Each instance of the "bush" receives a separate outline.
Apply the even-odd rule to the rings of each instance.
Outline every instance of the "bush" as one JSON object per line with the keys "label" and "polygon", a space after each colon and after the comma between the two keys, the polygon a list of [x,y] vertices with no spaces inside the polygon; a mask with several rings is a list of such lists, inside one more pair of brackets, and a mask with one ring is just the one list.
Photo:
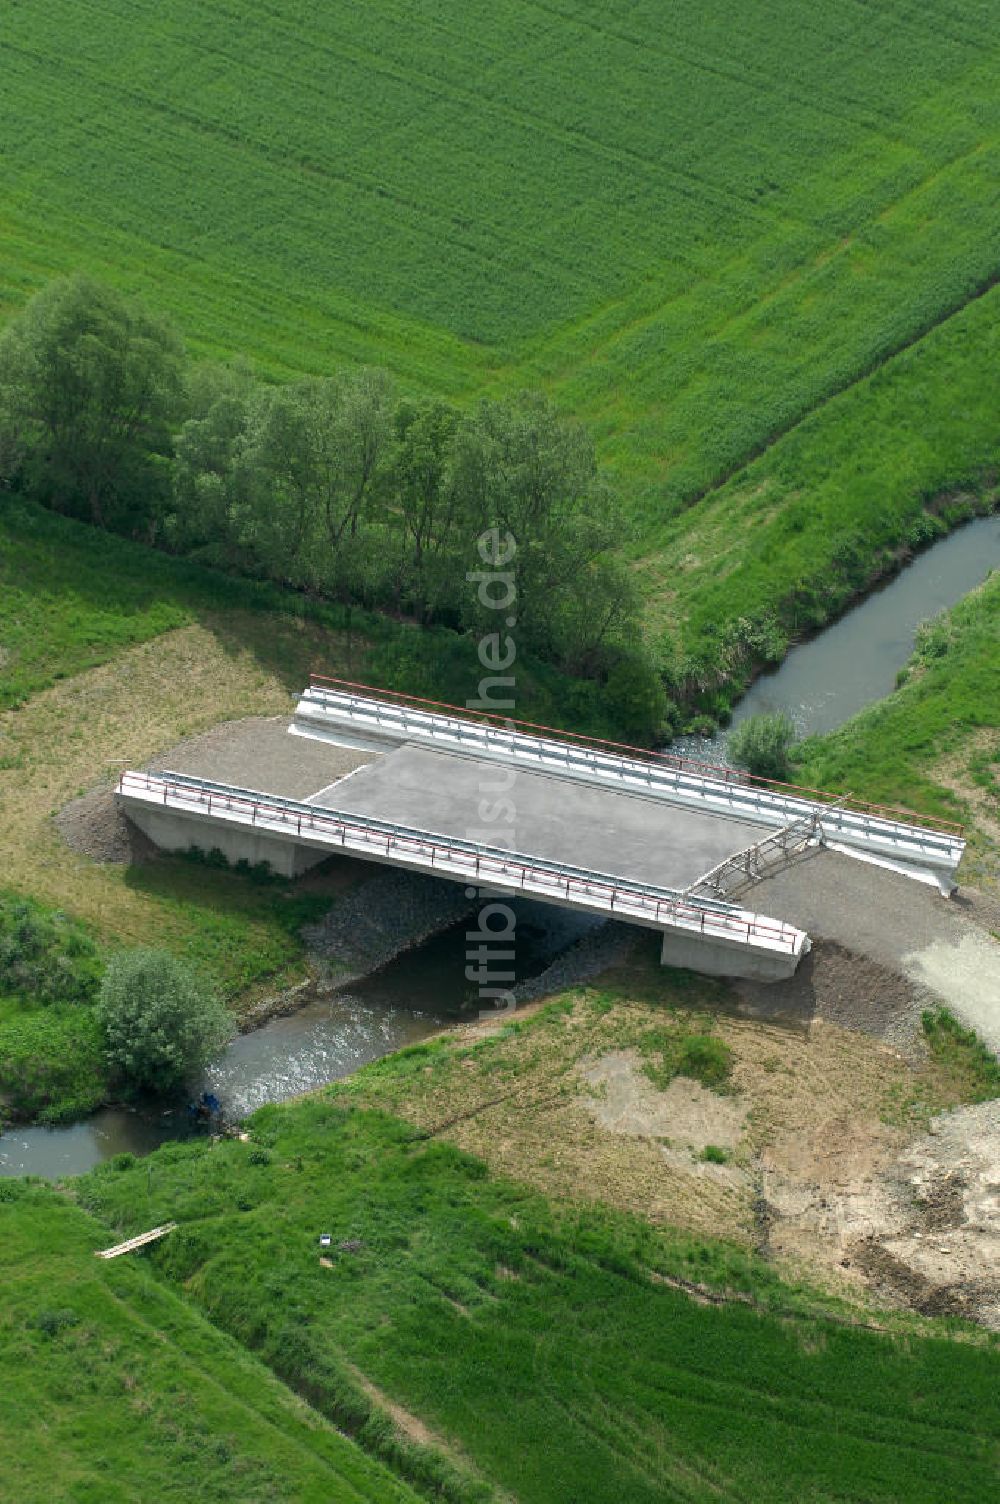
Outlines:
{"label": "bush", "polygon": [[66,1003],[35,1007],[12,1003],[0,1006],[0,1099],[6,1112],[18,1118],[54,1123],[94,1111],[106,1097],[107,1087],[102,1036],[91,1008]]}
{"label": "bush", "polygon": [[926,663],[946,656],[956,642],[956,629],[949,613],[943,612],[920,623],[915,633],[915,657]]}
{"label": "bush", "polygon": [[84,928],[63,914],[47,910],[40,905],[14,895],[0,896],[0,992],[24,997],[43,1003],[91,1001],[96,992],[102,966],[97,949]]}
{"label": "bush", "polygon": [[683,1076],[698,1081],[708,1088],[723,1089],[728,1082],[732,1066],[732,1051],[724,1041],[708,1033],[688,1034],[673,1028],[655,1028],[645,1032],[638,1041],[644,1071],[660,1090],[665,1090],[676,1076]]}
{"label": "bush", "polygon": [[104,1034],[108,1064],[129,1086],[165,1094],[180,1090],[224,1043],[231,1033],[230,1019],[219,1000],[184,963],[165,950],[139,949],[118,954],[110,963],[101,987],[96,1011]]}
{"label": "bush", "polygon": [[944,1007],[922,1013],[922,1028],[932,1057],[956,1076],[963,1100],[973,1102],[988,1101],[1000,1096],[1000,1064],[994,1054],[979,1038],[974,1031],[966,1028]]}
{"label": "bush", "polygon": [[722,1148],[713,1144],[707,1144],[702,1151],[700,1157],[703,1162],[717,1164],[725,1164],[728,1160],[728,1153]]}
{"label": "bush", "polygon": [[727,749],[730,760],[755,776],[786,781],[790,772],[790,749],[796,738],[795,728],[789,716],[783,712],[775,714],[765,714],[749,717],[729,735]]}
{"label": "bush", "polygon": [[710,1035],[687,1035],[681,1039],[677,1073],[698,1081],[708,1087],[717,1087],[726,1083],[730,1074],[732,1062],[732,1051],[722,1040]]}

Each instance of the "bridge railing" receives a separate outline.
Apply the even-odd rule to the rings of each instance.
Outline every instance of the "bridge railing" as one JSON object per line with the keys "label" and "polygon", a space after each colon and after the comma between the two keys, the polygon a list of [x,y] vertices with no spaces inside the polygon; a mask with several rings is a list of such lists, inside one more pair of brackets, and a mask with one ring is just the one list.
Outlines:
{"label": "bridge railing", "polygon": [[746,773],[667,752],[653,751],[478,711],[470,711],[441,702],[385,690],[313,673],[306,698],[321,704],[346,704],[363,717],[385,705],[388,719],[398,718],[399,726],[405,733],[408,713],[414,730],[418,726],[433,737],[435,721],[446,726],[460,740],[463,724],[486,745],[512,753],[528,739],[542,759],[550,755],[563,758],[569,768],[575,763],[614,777],[646,769],[650,781],[664,774],[685,775],[728,792],[726,797],[751,806],[759,796],[800,801],[864,821],[910,829],[918,839],[921,832],[932,831],[948,841],[961,842],[962,828],[959,823],[933,817],[919,817],[911,812],[782,781],[755,777]]}
{"label": "bridge railing", "polygon": [[375,852],[382,858],[427,868],[481,887],[517,888],[523,892],[606,910],[610,914],[659,927],[671,927],[796,955],[807,937],[793,926],[709,898],[689,897],[677,890],[657,887],[456,838],[451,838],[362,815],[344,815],[316,805],[170,772],[153,773],[123,771],[116,789],[121,796],[213,817],[275,834],[320,841],[365,855]]}

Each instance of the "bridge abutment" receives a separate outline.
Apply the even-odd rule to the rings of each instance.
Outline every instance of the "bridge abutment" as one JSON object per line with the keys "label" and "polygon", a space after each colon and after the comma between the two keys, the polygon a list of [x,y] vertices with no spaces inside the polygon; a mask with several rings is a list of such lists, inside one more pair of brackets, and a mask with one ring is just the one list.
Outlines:
{"label": "bridge abutment", "polygon": [[807,937],[798,953],[752,951],[745,946],[734,945],[721,939],[692,934],[672,932],[663,934],[660,963],[673,968],[682,968],[713,976],[769,982],[784,980],[793,975],[802,956],[810,947]]}
{"label": "bridge abutment", "polygon": [[267,862],[274,874],[293,880],[325,859],[330,853],[259,831],[229,827],[216,820],[192,812],[129,804],[127,816],[159,849],[171,852],[185,852],[197,847],[205,851],[219,851],[232,866],[242,861],[252,866]]}

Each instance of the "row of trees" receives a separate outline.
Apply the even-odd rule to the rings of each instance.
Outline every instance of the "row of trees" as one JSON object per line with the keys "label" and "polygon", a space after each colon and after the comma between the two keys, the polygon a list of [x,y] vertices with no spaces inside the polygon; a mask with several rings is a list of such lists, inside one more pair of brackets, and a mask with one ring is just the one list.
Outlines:
{"label": "row of trees", "polygon": [[497,628],[467,575],[481,566],[475,540],[492,526],[514,537],[517,639],[525,648],[572,672],[598,675],[625,650],[636,653],[638,603],[630,576],[615,551],[625,528],[618,502],[598,473],[590,439],[536,393],[460,411],[444,401],[400,396],[384,371],[365,369],[277,385],[261,381],[247,365],[213,366],[191,364],[173,327],[107,288],[78,277],[50,285],[31,301],[0,338],[0,482],[72,516],[241,572],[266,577],[308,592],[462,629]]}

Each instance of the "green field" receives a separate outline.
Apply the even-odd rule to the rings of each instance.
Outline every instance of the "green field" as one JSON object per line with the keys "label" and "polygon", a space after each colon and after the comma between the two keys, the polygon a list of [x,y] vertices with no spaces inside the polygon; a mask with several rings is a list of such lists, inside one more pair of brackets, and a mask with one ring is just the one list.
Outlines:
{"label": "green field", "polygon": [[[813,1309],[739,1249],[656,1232],[645,1223],[597,1208],[557,1210],[528,1188],[487,1176],[483,1163],[392,1118],[347,1107],[351,1095],[334,1091],[295,1106],[265,1109],[253,1119],[252,1143],[177,1145],[132,1168],[108,1165],[80,1184],[83,1198],[107,1224],[127,1230],[173,1215],[183,1225],[151,1258],[164,1278],[333,1420],[355,1433],[371,1422],[358,1376],[429,1426],[434,1437],[510,1496],[551,1504],[731,1500],[972,1501],[990,1495],[995,1440],[989,1418],[996,1377],[995,1356],[979,1345],[949,1339],[946,1324],[877,1332]],[[707,1306],[653,1277],[674,1273],[745,1291],[753,1302]],[[433,1048],[419,1047],[386,1066],[420,1080],[436,1059]],[[327,1230],[335,1240],[327,1266],[320,1261],[317,1235]],[[385,1453],[385,1432],[364,1433]]]}
{"label": "green field", "polygon": [[[655,4],[442,3],[306,6],[302,0],[203,7],[190,0],[37,0],[5,16],[0,124],[6,145],[0,231],[0,301],[11,311],[55,272],[90,269],[172,313],[200,352],[246,351],[269,372],[320,371],[359,360],[387,365],[405,385],[469,399],[477,393],[540,384],[589,424],[639,523],[638,556],[660,554],[664,523],[875,369],[956,318],[997,276],[1000,17],[987,0],[814,4],[783,0],[749,8],[732,0]],[[948,404],[945,376],[910,385],[910,404]],[[980,461],[983,424],[952,457],[960,474]],[[671,588],[652,559],[653,590]],[[777,569],[779,597],[796,582]]]}
{"label": "green field", "polygon": [[[1000,502],[1000,9],[994,0],[491,0],[212,0],[6,0],[0,32],[0,323],[56,277],[86,272],[173,318],[195,360],[245,356],[268,381],[378,365],[402,395],[436,395],[460,406],[538,388],[587,427],[631,523],[620,544],[642,590],[644,631],[678,724],[700,714],[723,718],[750,675],[949,527]],[[723,987],[661,969],[652,948],[602,994],[581,990],[477,1042],[437,1040],[388,1058],[310,1099],[256,1113],[243,1138],[198,1139],[55,1186],[0,1180],[0,1504],[124,1504],[132,1500],[410,1504],[974,1504],[995,1494],[999,1448],[996,1334],[926,1312],[965,1305],[893,1306],[857,1248],[829,1267],[771,1236],[767,1159],[802,1154],[793,1195],[812,1205],[806,1174],[841,1175],[816,1126],[850,1124],[879,1174],[881,1147],[942,1111],[995,1095],[998,1067],[984,1046],[945,1012],[928,1013],[909,1057],[846,1029],[738,1014]],[[84,927],[83,970],[122,947],[154,943],[185,957],[239,1013],[303,975],[302,932],[355,878],[333,862],[294,885],[179,857],[106,864],[67,844],[56,817],[81,796],[222,719],[286,715],[311,668],[460,703],[481,677],[474,639],[197,565],[58,515],[6,489],[0,504],[0,899],[27,895]],[[835,734],[797,749],[797,780],[973,823],[963,879],[995,885],[1000,838],[1000,575],[926,631],[898,691]],[[113,1090],[91,995],[0,977],[0,1113],[48,1122],[89,1111]],[[690,1077],[747,1106],[746,1128],[702,1145],[681,1174],[663,1137],[600,1133],[582,1107],[581,1062],[633,1049],[645,1089]],[[518,656],[518,716],[623,739],[628,694]],[[177,1231],[135,1259],[99,1263],[93,1250],[170,1218]]]}
{"label": "green field", "polygon": [[23,1504],[122,1504],[135,1500],[188,1500],[201,1494],[234,1504],[283,1504],[291,1498],[313,1504],[413,1504],[417,1496],[296,1398],[262,1366],[132,1260],[98,1262],[92,1251],[110,1243],[106,1229],[48,1188],[1,1181],[0,1186],[0,1266],[5,1294],[0,1320],[0,1356],[5,1380],[0,1390],[0,1444],[4,1450],[0,1497]]}

